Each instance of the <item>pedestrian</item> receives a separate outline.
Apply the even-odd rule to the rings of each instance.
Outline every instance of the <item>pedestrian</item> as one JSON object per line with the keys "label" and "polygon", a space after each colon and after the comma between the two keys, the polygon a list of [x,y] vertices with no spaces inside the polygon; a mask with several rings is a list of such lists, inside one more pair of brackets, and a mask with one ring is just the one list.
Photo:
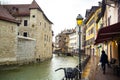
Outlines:
{"label": "pedestrian", "polygon": [[102,70],[103,70],[103,74],[105,74],[106,68],[106,64],[108,64],[108,57],[104,50],[102,50],[101,58],[100,59]]}

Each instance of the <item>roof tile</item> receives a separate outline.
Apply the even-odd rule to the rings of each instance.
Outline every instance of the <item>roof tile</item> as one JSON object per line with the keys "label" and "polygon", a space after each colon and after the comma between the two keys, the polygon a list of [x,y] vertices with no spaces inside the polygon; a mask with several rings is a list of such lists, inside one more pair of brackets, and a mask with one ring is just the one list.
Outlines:
{"label": "roof tile", "polygon": [[1,5],[0,6],[0,19],[3,20],[9,21],[12,22],[18,23],[12,15]]}

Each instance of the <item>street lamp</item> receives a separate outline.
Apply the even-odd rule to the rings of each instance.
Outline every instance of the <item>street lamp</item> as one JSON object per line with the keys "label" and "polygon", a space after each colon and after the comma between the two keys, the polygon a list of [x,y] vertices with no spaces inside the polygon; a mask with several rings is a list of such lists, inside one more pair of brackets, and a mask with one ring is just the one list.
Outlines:
{"label": "street lamp", "polygon": [[[77,21],[77,25],[79,28],[79,33],[78,31],[79,39],[79,68],[80,72],[82,72],[81,63],[81,26],[83,22],[83,18],[79,13],[76,19]],[[79,73],[79,79],[81,79],[81,73]]]}

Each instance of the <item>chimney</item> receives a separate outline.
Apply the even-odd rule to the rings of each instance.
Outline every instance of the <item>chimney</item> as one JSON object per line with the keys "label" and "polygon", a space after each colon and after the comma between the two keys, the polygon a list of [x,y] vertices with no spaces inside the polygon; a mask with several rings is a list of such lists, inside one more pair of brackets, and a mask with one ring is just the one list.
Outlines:
{"label": "chimney", "polygon": [[98,2],[99,6],[101,7],[102,6],[102,2]]}

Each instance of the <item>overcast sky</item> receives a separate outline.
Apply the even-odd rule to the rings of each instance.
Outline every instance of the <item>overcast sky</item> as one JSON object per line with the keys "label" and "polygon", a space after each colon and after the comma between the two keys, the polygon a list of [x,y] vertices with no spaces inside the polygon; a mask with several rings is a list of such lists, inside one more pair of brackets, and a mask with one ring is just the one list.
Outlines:
{"label": "overcast sky", "polygon": [[[93,6],[99,5],[98,4],[98,2],[102,0],[36,0],[36,1],[42,9],[48,18],[54,23],[52,27],[52,28],[54,32],[55,36],[63,30],[66,29],[70,29],[75,27],[76,25],[76,18],[78,14],[81,14],[84,18],[86,10],[86,9],[90,9],[92,5]],[[16,4],[29,4],[34,0],[0,0],[2,4],[3,3]]]}

